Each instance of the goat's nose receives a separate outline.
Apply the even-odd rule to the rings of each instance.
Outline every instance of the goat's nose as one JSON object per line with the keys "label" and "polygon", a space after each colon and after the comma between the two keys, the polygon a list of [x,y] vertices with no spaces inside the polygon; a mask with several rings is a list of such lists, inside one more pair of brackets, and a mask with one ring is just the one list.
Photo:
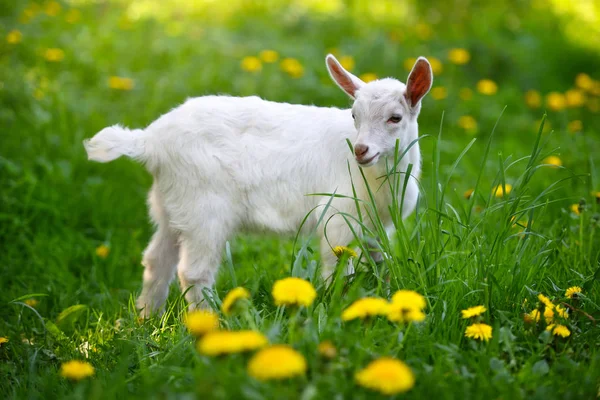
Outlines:
{"label": "goat's nose", "polygon": [[367,145],[361,144],[357,144],[354,148],[354,152],[356,157],[359,158],[364,155],[368,152],[369,148]]}

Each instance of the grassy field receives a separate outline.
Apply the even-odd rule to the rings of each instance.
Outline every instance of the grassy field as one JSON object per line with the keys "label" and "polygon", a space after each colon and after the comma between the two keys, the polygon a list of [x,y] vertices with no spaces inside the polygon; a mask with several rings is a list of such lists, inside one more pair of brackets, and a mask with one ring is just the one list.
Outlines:
{"label": "grassy field", "polygon": [[[0,398],[227,398],[270,399],[373,398],[380,395],[357,384],[355,374],[376,358],[388,356],[405,362],[415,374],[415,385],[400,398],[595,398],[600,392],[600,350],[599,241],[600,63],[600,6],[595,1],[564,2],[556,0],[477,2],[395,1],[182,1],[74,0],[70,2],[4,2],[0,7],[0,127]],[[152,233],[144,199],[152,181],[142,165],[123,159],[104,165],[88,162],[81,141],[113,123],[141,128],[189,97],[207,94],[257,95],[270,100],[347,108],[349,101],[327,76],[323,56],[334,52],[347,68],[366,79],[391,75],[405,81],[412,58],[427,55],[435,70],[434,88],[424,101],[419,123],[423,156],[422,192],[417,212],[403,223],[387,249],[391,258],[378,267],[358,260],[358,272],[328,288],[314,275],[319,266],[318,246],[309,238],[239,237],[231,242],[215,288],[215,306],[222,330],[258,329],[274,344],[290,344],[304,356],[309,367],[303,376],[265,383],[248,375],[249,354],[212,357],[199,354],[183,322],[186,305],[174,282],[165,315],[141,321],[133,303],[141,288],[141,254]],[[384,317],[342,322],[341,314],[354,301],[367,295],[389,299],[397,289],[410,289],[426,296],[425,321],[406,325],[391,323]],[[293,275],[311,280],[318,294],[311,306],[296,310],[276,306],[271,293],[274,281]],[[490,341],[464,337],[468,322],[459,311],[478,304],[487,307],[482,319],[493,328]],[[242,314],[226,316],[218,308],[227,291],[242,285],[251,293],[251,306]],[[555,310],[554,323],[567,327],[569,336],[552,335],[543,316],[535,323],[535,311],[547,312],[537,296],[542,293],[569,316]],[[60,376],[61,364],[71,360],[87,360],[95,370],[94,376],[76,382]],[[332,342],[336,354],[322,355],[317,349],[324,340]],[[583,293],[567,299],[565,289],[578,285]]]}

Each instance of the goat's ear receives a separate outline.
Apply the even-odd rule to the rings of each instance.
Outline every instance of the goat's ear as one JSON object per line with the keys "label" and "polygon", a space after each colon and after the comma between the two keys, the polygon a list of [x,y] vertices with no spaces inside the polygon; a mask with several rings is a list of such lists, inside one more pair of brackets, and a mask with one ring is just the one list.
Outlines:
{"label": "goat's ear", "polygon": [[427,59],[423,57],[419,57],[415,63],[407,79],[407,87],[405,97],[410,105],[412,107],[416,107],[421,99],[426,95],[432,86],[433,78],[432,70],[430,64]]}
{"label": "goat's ear", "polygon": [[332,54],[328,54],[326,58],[326,65],[330,75],[332,78],[341,89],[351,97],[354,99],[356,91],[362,87],[365,83],[357,77],[352,74],[344,69],[338,61]]}

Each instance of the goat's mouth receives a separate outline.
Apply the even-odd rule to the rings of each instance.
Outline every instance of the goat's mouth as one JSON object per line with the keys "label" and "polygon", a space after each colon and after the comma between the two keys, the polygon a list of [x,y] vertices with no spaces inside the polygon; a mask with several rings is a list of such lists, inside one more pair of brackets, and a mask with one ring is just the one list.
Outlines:
{"label": "goat's mouth", "polygon": [[358,159],[356,160],[361,166],[365,166],[364,167],[373,165],[377,160],[380,154],[379,152],[367,159],[362,159],[360,160]]}

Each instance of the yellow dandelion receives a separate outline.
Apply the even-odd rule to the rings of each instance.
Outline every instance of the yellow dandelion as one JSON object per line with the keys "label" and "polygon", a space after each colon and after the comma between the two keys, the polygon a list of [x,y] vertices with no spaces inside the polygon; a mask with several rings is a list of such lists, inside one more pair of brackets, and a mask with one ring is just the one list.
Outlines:
{"label": "yellow dandelion", "polygon": [[72,360],[61,364],[60,375],[65,378],[78,381],[88,377],[93,376],[95,371],[93,366],[88,362],[76,360]]}
{"label": "yellow dandelion", "polygon": [[59,14],[62,8],[60,4],[56,1],[51,1],[47,2],[44,8],[44,12],[49,16],[55,16]]}
{"label": "yellow dandelion", "polygon": [[493,81],[489,79],[481,79],[477,84],[477,89],[479,93],[486,95],[493,95],[497,93],[498,88],[497,84]]}
{"label": "yellow dandelion", "polygon": [[77,9],[71,9],[66,13],[65,17],[65,21],[70,24],[74,24],[78,22],[81,18],[81,12]]}
{"label": "yellow dandelion", "polygon": [[553,307],[554,309],[554,305],[552,302],[548,297],[541,293],[539,294],[538,295],[538,300],[548,308],[552,309]]}
{"label": "yellow dandelion", "polygon": [[7,34],[6,39],[7,43],[12,44],[16,44],[21,42],[22,40],[22,33],[18,30],[14,29],[16,30],[12,30]]}
{"label": "yellow dandelion", "polygon": [[210,332],[218,329],[219,325],[219,321],[218,316],[214,313],[210,311],[204,310],[198,310],[187,313],[185,319],[185,324],[188,330],[192,335],[200,337]]}
{"label": "yellow dandelion", "polygon": [[464,115],[459,118],[458,122],[458,126],[465,130],[465,131],[469,131],[471,132],[476,131],[478,126],[477,122],[472,116],[468,115]]}
{"label": "yellow dandelion", "polygon": [[436,100],[441,100],[446,98],[447,96],[447,90],[445,87],[439,86],[431,89],[431,96]]}
{"label": "yellow dandelion", "polygon": [[443,65],[441,61],[438,58],[434,57],[429,57],[427,58],[430,64],[432,72],[435,75],[440,75],[443,71]]}
{"label": "yellow dandelion", "polygon": [[360,74],[359,78],[366,83],[377,80],[378,78],[378,76],[374,73],[367,72],[369,73]]}
{"label": "yellow dandelion", "polygon": [[260,58],[263,62],[268,63],[273,63],[279,60],[279,55],[277,51],[273,50],[264,50],[259,53]]}
{"label": "yellow dandelion", "polygon": [[472,338],[478,340],[482,340],[489,341],[492,337],[492,327],[486,324],[482,323],[476,323],[467,327],[465,333],[465,337]]}
{"label": "yellow dandelion", "polygon": [[582,293],[583,293],[583,289],[581,287],[577,286],[573,286],[573,287],[568,288],[565,293],[565,295],[566,297],[571,299],[576,298]]}
{"label": "yellow dandelion", "polygon": [[256,379],[263,381],[283,379],[304,375],[307,369],[307,364],[303,355],[288,345],[274,345],[265,348],[256,353],[250,360],[248,364],[248,374]]}
{"label": "yellow dandelion", "polygon": [[468,200],[471,198],[474,192],[474,189],[471,188],[471,189],[466,190],[463,195],[464,198]]}
{"label": "yellow dandelion", "polygon": [[570,209],[575,215],[580,216],[583,210],[579,203],[575,203],[570,206]]}
{"label": "yellow dandelion", "polygon": [[424,309],[426,306],[426,301],[424,297],[420,294],[414,291],[410,290],[397,290],[392,297],[391,302],[395,304],[399,304],[407,307],[420,309]]}
{"label": "yellow dandelion", "polygon": [[406,71],[411,71],[417,59],[412,57],[411,57],[404,60],[403,65]]}
{"label": "yellow dandelion", "polygon": [[286,58],[281,61],[280,66],[283,71],[287,73],[290,77],[295,78],[301,78],[304,74],[304,69],[301,63],[297,59],[291,58]]}
{"label": "yellow dandelion", "polygon": [[221,308],[222,312],[226,315],[228,315],[231,313],[233,308],[237,302],[243,299],[250,299],[251,296],[248,290],[242,287],[236,287],[227,293],[223,301]]}
{"label": "yellow dandelion", "polygon": [[566,326],[558,324],[551,324],[546,327],[547,332],[548,331],[552,331],[550,332],[555,336],[560,336],[564,338],[568,337],[571,333],[569,329]]}
{"label": "yellow dandelion", "polygon": [[40,302],[36,299],[32,298],[24,301],[25,304],[31,307],[36,307],[39,303]]}
{"label": "yellow dandelion", "polygon": [[432,37],[433,32],[431,26],[425,23],[418,23],[414,28],[414,30],[418,38],[422,40],[427,40]]}
{"label": "yellow dandelion", "polygon": [[104,259],[107,258],[110,252],[110,248],[107,246],[103,244],[102,244],[95,249],[95,254],[99,257]]}
{"label": "yellow dandelion", "polygon": [[575,81],[576,86],[581,89],[588,90],[592,89],[594,86],[594,80],[588,75],[584,73],[581,73],[576,76]]}
{"label": "yellow dandelion", "polygon": [[347,308],[343,311],[341,317],[343,321],[350,321],[358,318],[363,319],[380,315],[385,315],[389,304],[386,300],[379,298],[368,297],[359,299],[354,302]]}
{"label": "yellow dandelion", "polygon": [[318,353],[323,357],[328,359],[332,359],[336,357],[337,353],[337,350],[335,346],[331,341],[327,340],[325,340],[318,345]]}
{"label": "yellow dandelion", "polygon": [[553,309],[549,307],[545,307],[543,315],[545,320],[545,322],[549,324],[553,322],[555,313],[554,313]]}
{"label": "yellow dandelion", "polygon": [[344,255],[348,256],[350,258],[355,258],[357,257],[357,253],[352,249],[348,247],[344,246],[335,246],[332,250],[335,255],[339,258],[340,258]]}
{"label": "yellow dandelion", "polygon": [[542,164],[544,164],[548,165],[552,167],[558,167],[562,166],[562,160],[557,156],[547,156],[542,162]]}
{"label": "yellow dandelion", "polygon": [[355,380],[361,386],[381,393],[389,396],[410,390],[415,385],[415,377],[413,371],[403,362],[389,357],[385,357],[374,361],[369,364],[363,369],[359,371],[355,374]]}
{"label": "yellow dandelion", "polygon": [[1,345],[5,343],[9,342],[9,339],[5,337],[0,337],[0,345]]}
{"label": "yellow dandelion", "polygon": [[134,81],[130,78],[115,76],[111,76],[108,80],[108,87],[115,90],[129,91],[133,89],[134,87]]}
{"label": "yellow dandelion", "polygon": [[569,122],[567,126],[568,131],[572,133],[576,133],[582,131],[583,127],[581,120],[575,120],[570,122]]}
{"label": "yellow dandelion", "polygon": [[58,48],[49,48],[44,51],[43,55],[46,60],[50,62],[59,62],[63,60],[65,56],[65,54],[63,50]]}
{"label": "yellow dandelion", "polygon": [[467,63],[469,62],[471,57],[469,51],[463,48],[454,48],[449,50],[448,54],[448,58],[450,62],[458,65],[462,65]]}
{"label": "yellow dandelion", "polygon": [[245,331],[213,331],[206,334],[202,338],[197,344],[197,349],[201,354],[209,356],[216,356],[226,354],[240,353],[257,349],[265,346],[268,342],[267,338],[262,333],[255,331],[247,330]]}
{"label": "yellow dandelion", "polygon": [[245,71],[250,72],[252,73],[261,71],[262,67],[262,63],[260,59],[258,57],[252,56],[247,56],[242,59],[241,64],[241,68]]}
{"label": "yellow dandelion", "polygon": [[460,99],[467,101],[471,99],[473,96],[473,91],[469,88],[461,88],[459,92],[459,95]]}
{"label": "yellow dandelion", "polygon": [[531,311],[531,313],[527,314],[524,315],[524,320],[526,323],[530,323],[539,322],[539,321],[541,317],[539,310],[535,309],[536,310]]}
{"label": "yellow dandelion", "polygon": [[417,322],[423,321],[426,317],[423,310],[426,306],[426,302],[424,297],[418,293],[410,290],[399,290],[392,296],[392,300],[387,309],[387,317],[390,321],[402,323]]}
{"label": "yellow dandelion", "polygon": [[542,97],[540,93],[538,91],[534,90],[528,90],[525,94],[524,96],[526,105],[531,108],[534,109],[540,108],[542,103]]}
{"label": "yellow dandelion", "polygon": [[568,319],[569,315],[567,309],[560,305],[556,305],[555,310],[558,315],[562,318],[564,319]]}
{"label": "yellow dandelion", "polygon": [[559,111],[565,108],[566,106],[566,100],[565,96],[561,93],[557,92],[552,92],[546,95],[546,104],[549,109],[553,111]]}
{"label": "yellow dandelion", "polygon": [[289,277],[276,281],[273,286],[272,293],[276,306],[286,305],[291,306],[297,305],[298,306],[302,305],[307,307],[311,305],[315,299],[317,294],[312,284],[305,280],[295,277]]}
{"label": "yellow dandelion", "polygon": [[350,56],[343,56],[341,57],[340,57],[339,61],[343,68],[347,70],[347,71],[351,71],[354,69],[355,65],[355,60]]}
{"label": "yellow dandelion", "polygon": [[586,100],[585,94],[582,90],[578,89],[571,89],[565,92],[565,96],[566,106],[572,108],[576,108],[581,107],[585,104]]}
{"label": "yellow dandelion", "polygon": [[19,20],[19,22],[24,23],[28,23],[40,12],[40,8],[39,4],[35,3],[31,3],[28,7],[24,9]]}
{"label": "yellow dandelion", "polygon": [[469,308],[461,311],[463,320],[464,319],[466,319],[481,315],[482,314],[486,311],[485,307],[481,305],[478,306],[471,307]]}
{"label": "yellow dandelion", "polygon": [[512,189],[512,185],[511,184],[505,183],[503,187],[503,185],[498,185],[493,188],[492,193],[493,193],[495,197],[500,198],[511,193]]}

